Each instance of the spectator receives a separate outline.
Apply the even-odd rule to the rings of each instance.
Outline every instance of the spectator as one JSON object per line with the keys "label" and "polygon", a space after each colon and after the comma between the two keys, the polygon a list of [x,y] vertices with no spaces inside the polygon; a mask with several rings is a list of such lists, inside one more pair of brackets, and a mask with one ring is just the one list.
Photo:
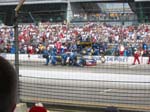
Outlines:
{"label": "spectator", "polygon": [[[44,49],[42,49],[49,46],[53,46],[55,45],[57,49],[57,53],[60,53],[65,44],[66,49],[64,50],[70,52],[72,51],[71,47],[73,46],[77,46],[78,42],[88,41],[89,42],[100,44],[101,43],[106,43],[108,47],[104,50],[106,51],[112,48],[116,45],[118,46],[123,45],[123,47],[127,49],[131,49],[135,47],[140,45],[140,43],[144,43],[143,46],[143,50],[145,50],[146,51],[148,47],[148,43],[150,43],[150,25],[144,24],[140,25],[136,27],[132,25],[128,26],[119,26],[115,25],[115,26],[107,24],[89,23],[87,23],[83,25],[78,25],[72,24],[68,29],[67,25],[56,24],[42,23],[38,25],[40,26],[30,25],[23,25],[19,26],[19,47],[20,53],[38,54],[42,54]],[[10,53],[14,53],[14,47],[13,49],[14,43],[14,36],[12,33],[14,32],[12,28],[0,27],[0,50],[3,52]],[[117,53],[120,53],[120,57],[124,55],[124,50],[123,52],[120,48],[120,52],[118,51],[119,49],[118,48]],[[117,14],[113,14],[114,17]],[[82,51],[83,49],[84,48],[79,49]],[[95,53],[98,55],[101,53]],[[97,49],[97,51],[99,50],[101,49]],[[133,50],[131,50],[132,54]],[[132,45],[132,47],[129,46]]]}
{"label": "spectator", "polygon": [[44,107],[42,103],[36,103],[35,106],[31,107],[32,108],[28,111],[31,112],[47,112],[47,111]]}
{"label": "spectator", "polygon": [[17,76],[15,70],[11,64],[6,60],[2,57],[0,57],[0,112],[13,112],[15,108],[16,104],[16,98],[17,82]]}

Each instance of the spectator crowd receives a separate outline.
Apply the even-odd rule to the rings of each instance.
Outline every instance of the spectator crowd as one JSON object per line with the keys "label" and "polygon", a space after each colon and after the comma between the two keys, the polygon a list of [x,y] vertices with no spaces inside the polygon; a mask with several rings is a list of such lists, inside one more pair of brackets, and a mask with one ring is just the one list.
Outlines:
{"label": "spectator crowd", "polygon": [[[91,42],[92,44],[91,49],[93,53],[95,50],[96,52],[97,48],[99,53],[94,54],[99,55],[101,49],[107,55],[128,56],[133,56],[133,52],[136,50],[140,50],[141,51],[143,56],[147,56],[147,53],[150,49],[150,25],[146,24],[141,24],[137,26],[131,25],[133,26],[113,26],[109,24],[103,23],[87,23],[83,25],[69,24],[71,25],[65,24],[52,24],[48,22],[46,23],[39,23],[38,25],[30,24],[23,24],[19,25],[19,33],[18,37],[19,43],[19,52],[23,54],[40,54],[45,49],[49,50],[51,48],[55,46],[57,48],[58,54],[62,48],[66,51],[70,51],[75,50],[77,49],[77,45],[81,42]],[[14,29],[3,25],[1,25],[0,30],[0,51],[6,53],[13,53],[15,52]],[[88,51],[89,49],[89,45],[88,47],[80,48],[81,52],[83,49]]]}
{"label": "spectator crowd", "polygon": [[76,14],[74,14],[72,20],[70,21],[74,22],[87,21],[136,21],[137,19],[136,15],[133,13],[121,13],[118,11],[119,12],[111,13],[110,12],[104,13],[97,13],[99,14],[92,13],[88,14],[88,15],[84,13]]}

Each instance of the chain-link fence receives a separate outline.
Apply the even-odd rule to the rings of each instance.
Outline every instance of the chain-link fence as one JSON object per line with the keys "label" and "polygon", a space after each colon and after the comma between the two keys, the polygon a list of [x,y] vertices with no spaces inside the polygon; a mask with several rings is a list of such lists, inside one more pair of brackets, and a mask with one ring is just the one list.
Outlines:
{"label": "chain-link fence", "polygon": [[[122,110],[137,110],[141,111],[145,110],[149,111],[150,97],[149,99],[150,87],[149,73],[150,71],[150,27],[148,23],[139,24],[139,19],[135,13],[125,7],[127,5],[122,3],[123,9],[117,8],[116,10],[108,9],[102,9],[99,5],[83,3],[74,7],[74,9],[70,18],[70,23],[65,23],[64,20],[66,12],[60,10],[52,11],[20,12],[20,20],[26,19],[26,22],[30,19],[32,23],[25,23],[20,22],[18,26],[19,56],[19,86],[18,90],[19,96],[19,101],[31,104],[41,102],[49,108],[54,106],[64,108],[63,106],[70,108],[73,110],[77,111],[76,107],[85,107],[96,109],[110,107],[116,107]],[[15,58],[14,31],[13,27],[1,26],[0,41],[1,55],[7,59],[13,64],[15,64]],[[82,10],[76,10],[82,6]],[[56,18],[61,21],[55,22]],[[39,22],[42,18],[44,22]]]}

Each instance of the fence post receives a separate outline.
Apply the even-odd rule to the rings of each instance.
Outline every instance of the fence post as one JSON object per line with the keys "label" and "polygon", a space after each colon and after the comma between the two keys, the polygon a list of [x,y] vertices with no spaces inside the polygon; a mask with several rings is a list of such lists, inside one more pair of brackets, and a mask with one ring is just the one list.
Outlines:
{"label": "fence post", "polygon": [[19,95],[18,91],[19,87],[19,49],[18,45],[19,47],[18,34],[18,21],[17,20],[18,16],[18,12],[15,11],[15,14],[14,25],[15,39],[15,67],[17,75],[17,87],[18,85],[17,90],[17,103],[19,103]]}
{"label": "fence post", "polygon": [[19,47],[18,32],[18,13],[25,0],[20,0],[18,5],[17,6],[14,10],[15,12],[14,25],[15,39],[15,67],[17,75],[17,95],[16,93],[17,97],[17,103],[20,103],[19,98]]}

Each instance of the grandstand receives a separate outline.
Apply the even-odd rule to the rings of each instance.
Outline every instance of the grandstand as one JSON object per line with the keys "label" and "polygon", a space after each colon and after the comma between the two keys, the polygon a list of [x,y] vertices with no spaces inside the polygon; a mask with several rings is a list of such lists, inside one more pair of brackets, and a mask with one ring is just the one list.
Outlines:
{"label": "grandstand", "polygon": [[[45,104],[49,108],[54,105],[58,106],[57,108],[65,107],[70,108],[78,108],[82,110],[87,108],[88,112],[95,112],[88,110],[90,108],[91,110],[104,108],[112,106],[117,107],[120,111],[118,112],[124,112],[124,110],[140,110],[139,112],[150,110],[150,82],[149,78],[150,68],[150,24],[139,24],[133,25],[134,23],[143,22],[143,23],[148,22],[149,14],[143,11],[148,11],[144,7],[147,2],[143,2],[131,0],[51,0],[26,0],[23,6],[19,12],[18,22],[19,22],[17,35],[13,28],[2,24],[0,26],[0,55],[7,59],[16,66],[16,70],[18,73],[18,102],[27,103],[30,109],[30,103],[41,102]],[[19,0],[6,0],[4,1],[0,0],[0,20],[7,25],[13,25],[14,12],[13,10],[16,6]],[[58,24],[60,23],[64,23],[64,20],[73,24]],[[18,63],[16,58],[19,53]],[[139,61],[134,55],[138,55]],[[76,110],[71,112],[78,112]]]}
{"label": "grandstand", "polygon": [[[61,22],[62,22],[65,20],[70,21],[68,22],[72,21],[72,18],[75,21],[85,21],[89,15],[91,16],[104,12],[103,10],[106,9],[104,4],[109,2],[117,3],[119,3],[123,6],[119,8],[117,7],[118,12],[122,13],[126,12],[133,12],[137,15],[139,19],[137,20],[140,22],[148,22],[150,17],[149,10],[148,12],[149,8],[148,7],[150,2],[146,1],[134,0],[26,0],[22,9],[20,13],[20,22],[27,23],[42,21]],[[4,22],[5,24],[12,25],[13,21],[13,10],[17,4],[18,2],[18,0],[4,0],[6,1],[0,0],[0,18],[1,22]],[[90,17],[87,21],[100,21],[92,17]],[[85,17],[81,18],[74,19],[74,16],[83,16]],[[109,10],[114,11],[111,9],[115,9],[110,7],[110,8],[105,11],[108,12]],[[136,20],[136,17],[132,17],[132,20]],[[40,8],[40,12],[39,10]]]}
{"label": "grandstand", "polygon": [[[41,4],[46,3],[67,3],[68,1],[71,2],[122,2],[122,0],[26,0],[25,4],[39,4],[43,3]],[[18,1],[19,0],[4,0],[6,1],[0,0],[0,4],[1,3],[0,5],[13,5],[17,5]],[[134,0],[130,0],[132,1]]]}
{"label": "grandstand", "polygon": [[[119,2],[122,6],[121,8],[117,9],[118,11],[123,10],[119,13],[125,13],[122,11],[128,12],[132,12],[129,6],[127,3],[129,1],[124,0],[124,2],[121,0],[55,0],[57,1],[51,0],[26,0],[23,7],[22,8],[19,15],[19,22],[28,23],[41,21],[46,22],[44,21],[58,22],[62,22],[65,20],[71,22],[73,18],[74,21],[100,21],[96,19],[98,18],[92,16],[98,15],[102,13],[104,13],[108,11],[108,9],[106,10],[106,5],[103,5],[107,2],[113,2],[117,3]],[[13,10],[18,2],[18,0],[6,0],[4,1],[0,0],[0,20],[6,24],[11,25],[12,25],[13,21]],[[134,2],[130,0],[130,6],[133,7]],[[74,19],[74,16],[80,16],[80,18]],[[109,10],[111,10],[112,12],[112,8],[109,8]],[[105,8],[106,11],[104,11]],[[84,18],[83,16],[84,14]]]}

